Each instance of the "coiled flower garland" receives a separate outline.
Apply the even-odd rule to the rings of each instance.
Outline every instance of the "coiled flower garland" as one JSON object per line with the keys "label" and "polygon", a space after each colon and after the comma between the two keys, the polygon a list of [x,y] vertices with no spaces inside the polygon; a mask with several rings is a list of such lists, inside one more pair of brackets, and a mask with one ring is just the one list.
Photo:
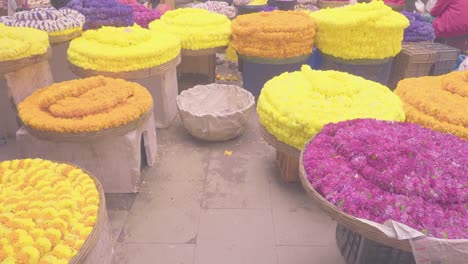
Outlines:
{"label": "coiled flower garland", "polygon": [[78,252],[91,232],[96,222],[100,200],[98,191],[92,178],[82,170],[71,165],[58,163],[39,159],[26,159],[0,162],[0,233],[0,263],[68,263]]}
{"label": "coiled flower garland", "polygon": [[344,59],[382,59],[392,57],[398,54],[402,49],[401,44],[403,37],[404,29],[409,26],[409,21],[401,14],[394,11],[389,7],[380,2],[373,2],[369,3],[360,3],[340,8],[323,9],[311,14],[317,24],[316,47],[325,54]]}
{"label": "coiled flower garland", "polygon": [[159,32],[166,32],[180,37],[182,49],[193,50],[199,50],[226,46],[229,44],[231,33],[231,21],[224,15],[213,13],[203,9],[191,8],[183,8],[166,12],[160,19],[149,24],[150,29]]}
{"label": "coiled flower garland", "polygon": [[85,16],[74,10],[65,8],[65,9],[58,10],[54,8],[39,8],[37,9],[33,9],[29,11],[17,12],[14,16],[0,17],[0,22],[8,26],[17,27],[25,27],[34,28],[48,32],[49,36],[56,36],[67,35],[81,31],[85,21]]}
{"label": "coiled flower garland", "polygon": [[172,60],[178,56],[180,52],[180,41],[174,36],[164,33],[163,34],[136,26],[123,28],[106,27],[96,30],[90,30],[83,33],[82,37],[74,39],[70,44],[68,51],[68,58],[71,63],[82,68],[108,72],[121,72],[152,68],[168,62]]}
{"label": "coiled flower garland", "polygon": [[125,81],[121,79],[115,79],[98,76],[88,78],[63,82],[54,84],[48,87],[36,90],[33,94],[20,103],[18,109],[21,120],[28,126],[37,130],[61,133],[72,133],[93,132],[116,127],[126,124],[139,118],[151,108],[153,101],[151,95],[144,87],[136,83]]}
{"label": "coiled flower garland", "polygon": [[46,32],[31,28],[18,27],[10,27],[0,24],[0,62],[4,61],[15,60],[32,56],[46,53],[49,47],[49,41],[48,36]]}
{"label": "coiled flower garland", "polygon": [[306,142],[321,130],[324,125],[350,119],[363,118],[374,118],[384,120],[404,121],[405,117],[401,100],[386,87],[380,84],[346,73],[334,71],[316,71],[307,66],[303,66],[300,72],[284,73],[268,81],[262,89],[258,102],[257,110],[260,122],[266,129],[280,141],[301,150]]}
{"label": "coiled flower garland", "polygon": [[353,120],[327,125],[305,148],[303,155],[303,162],[307,177],[315,189],[327,200],[345,212],[357,217],[381,223],[391,219],[407,225],[430,236],[446,239],[466,239],[468,235],[468,215],[465,210],[468,200],[468,142],[451,135],[443,134],[414,124],[371,120]]}
{"label": "coiled flower garland", "polygon": [[229,6],[228,3],[224,2],[214,1],[205,1],[207,2],[194,4],[192,7],[195,8],[204,9],[213,13],[216,13],[224,15],[231,19],[235,17],[236,13],[236,10],[234,6]]}
{"label": "coiled flower garland", "polygon": [[410,21],[410,26],[404,30],[404,37],[403,41],[406,42],[432,41],[435,39],[435,34],[434,29],[431,24],[425,21],[422,15],[415,13],[411,13],[405,11],[401,13]]}
{"label": "coiled flower garland", "polygon": [[400,81],[395,92],[401,98],[407,117],[407,121],[417,123],[423,126],[446,133],[450,133],[468,141],[468,114],[466,110],[468,103],[468,71],[458,71],[441,76],[429,76],[417,78],[411,78]]}
{"label": "coiled flower garland", "polygon": [[240,16],[235,19],[232,24],[233,36],[232,44],[235,50],[240,54],[247,56],[266,58],[291,58],[311,54],[316,28],[314,21],[306,13],[291,11],[274,11],[268,12],[254,13]]}

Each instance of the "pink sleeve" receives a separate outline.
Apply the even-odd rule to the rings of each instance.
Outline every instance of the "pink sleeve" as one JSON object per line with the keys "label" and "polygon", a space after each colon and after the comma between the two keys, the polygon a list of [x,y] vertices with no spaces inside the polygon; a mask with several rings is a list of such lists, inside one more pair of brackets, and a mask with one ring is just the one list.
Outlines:
{"label": "pink sleeve", "polygon": [[441,15],[445,10],[453,1],[454,0],[438,0],[437,2],[431,10],[431,12],[430,12],[432,16],[437,17]]}

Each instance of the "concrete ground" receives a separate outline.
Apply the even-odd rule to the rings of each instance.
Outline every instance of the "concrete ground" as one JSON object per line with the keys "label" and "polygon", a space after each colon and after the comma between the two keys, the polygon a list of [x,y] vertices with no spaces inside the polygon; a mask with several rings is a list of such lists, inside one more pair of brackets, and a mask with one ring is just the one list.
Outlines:
{"label": "concrete ground", "polygon": [[[158,130],[158,158],[154,167],[144,169],[142,183],[138,194],[106,195],[108,212],[111,222],[114,248],[114,264],[315,264],[344,264],[335,243],[335,222],[321,211],[305,194],[300,184],[286,184],[281,182],[279,172],[275,164],[275,150],[264,142],[259,135],[257,115],[253,114],[246,132],[237,139],[220,143],[205,143],[192,138],[185,130],[179,119],[167,130]],[[0,142],[0,160],[17,158],[14,139],[9,139],[5,145]],[[238,75],[236,69],[222,62],[216,72],[224,76],[228,74]],[[241,82],[221,82],[237,85]],[[231,151],[232,155],[225,156],[225,151]]]}
{"label": "concrete ground", "polygon": [[[207,143],[196,140],[187,133],[178,119],[168,130],[158,130],[158,157],[155,167],[144,169],[142,185],[138,194],[107,195],[107,203],[115,246],[114,257],[115,264],[284,264],[344,264],[335,244],[335,223],[318,208],[305,194],[300,184],[286,184],[281,182],[275,161],[275,151],[260,138],[257,115],[253,115],[248,128],[240,138],[220,143]],[[15,140],[8,140],[7,145],[0,145],[0,160],[15,158]],[[232,151],[232,156],[225,156],[225,150]]]}

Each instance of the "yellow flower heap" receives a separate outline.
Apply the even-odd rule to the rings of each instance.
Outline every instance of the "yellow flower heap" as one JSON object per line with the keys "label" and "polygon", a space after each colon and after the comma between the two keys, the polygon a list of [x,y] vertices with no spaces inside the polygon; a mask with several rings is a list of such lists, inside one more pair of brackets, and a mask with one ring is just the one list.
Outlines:
{"label": "yellow flower heap", "polygon": [[115,79],[98,76],[88,78],[57,83],[45,88],[39,89],[18,105],[19,116],[26,125],[36,130],[63,133],[73,133],[92,132],[117,127],[138,119],[149,110],[153,102],[150,93],[142,86],[136,83],[125,81],[121,79]]}
{"label": "yellow flower heap", "polygon": [[316,47],[325,54],[344,59],[382,59],[392,57],[398,54],[402,50],[401,43],[403,39],[404,29],[409,26],[409,22],[407,18],[401,14],[392,10],[382,2],[373,2],[369,3],[360,3],[340,8],[323,9],[311,14],[317,24]]}
{"label": "yellow flower heap", "polygon": [[93,179],[82,170],[73,166],[39,159],[0,161],[0,264],[66,264],[76,255],[88,237],[96,223],[100,199]]}
{"label": "yellow flower heap", "polygon": [[231,33],[231,22],[226,16],[208,11],[203,9],[189,8],[183,8],[166,12],[161,18],[150,23],[148,28],[160,32],[167,32],[180,37],[181,41],[182,49],[193,50],[199,50],[226,46],[229,44]]}
{"label": "yellow flower heap", "polygon": [[40,55],[46,53],[49,47],[49,42],[47,33],[36,29],[28,28],[22,28],[10,27],[0,24],[0,62],[20,59],[36,55]]}
{"label": "yellow flower heap", "polygon": [[334,71],[319,71],[313,70],[308,66],[303,66],[300,72],[284,73],[267,82],[261,92],[258,102],[257,110],[260,122],[268,132],[272,134],[280,141],[301,150],[305,144],[327,124],[358,118],[373,118],[383,120],[405,121],[405,116],[401,100],[386,87],[380,84],[346,73]]}
{"label": "yellow flower heap", "polygon": [[278,59],[285,58],[291,58],[311,54],[316,28],[314,21],[306,14],[302,12],[288,11],[275,11],[271,12],[262,12],[242,15],[233,20],[232,26],[233,34],[233,47],[239,54],[247,56],[265,58],[274,58]]}
{"label": "yellow flower heap", "polygon": [[120,72],[133,71],[155,67],[168,62],[176,58],[180,52],[180,42],[178,38],[167,34],[163,34],[145,29],[137,25],[131,27],[105,27],[95,30],[89,30],[83,33],[82,37],[74,39],[70,44],[68,51],[68,58],[71,63],[85,69],[108,72]]}
{"label": "yellow flower heap", "polygon": [[402,99],[408,122],[413,122],[432,129],[447,133],[453,134],[463,139],[468,140],[468,114],[467,110],[468,104],[468,70],[461,72],[454,72],[441,76],[431,76],[416,78],[410,78],[400,81],[395,92]]}

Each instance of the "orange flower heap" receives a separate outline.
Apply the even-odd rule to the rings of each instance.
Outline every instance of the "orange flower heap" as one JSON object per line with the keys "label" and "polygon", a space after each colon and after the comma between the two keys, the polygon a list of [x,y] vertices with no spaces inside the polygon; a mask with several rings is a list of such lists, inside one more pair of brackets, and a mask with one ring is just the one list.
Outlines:
{"label": "orange flower heap", "polygon": [[263,12],[244,15],[239,16],[232,22],[233,46],[240,54],[247,56],[278,59],[285,58],[291,58],[311,54],[316,28],[316,26],[312,18],[303,12],[287,11],[275,11],[273,12]]}
{"label": "orange flower heap", "polygon": [[407,118],[407,121],[416,123],[442,132],[454,134],[463,139],[468,140],[468,113],[465,111],[468,104],[468,71],[462,72],[453,72],[443,76],[411,78],[400,81],[395,92],[402,99]]}
{"label": "orange flower heap", "polygon": [[98,76],[85,79],[75,80],[54,84],[45,88],[39,89],[35,92],[19,105],[19,116],[26,125],[37,130],[62,133],[73,133],[92,132],[117,127],[138,119],[142,115],[149,110],[153,103],[152,98],[148,91],[141,85],[123,80]]}

